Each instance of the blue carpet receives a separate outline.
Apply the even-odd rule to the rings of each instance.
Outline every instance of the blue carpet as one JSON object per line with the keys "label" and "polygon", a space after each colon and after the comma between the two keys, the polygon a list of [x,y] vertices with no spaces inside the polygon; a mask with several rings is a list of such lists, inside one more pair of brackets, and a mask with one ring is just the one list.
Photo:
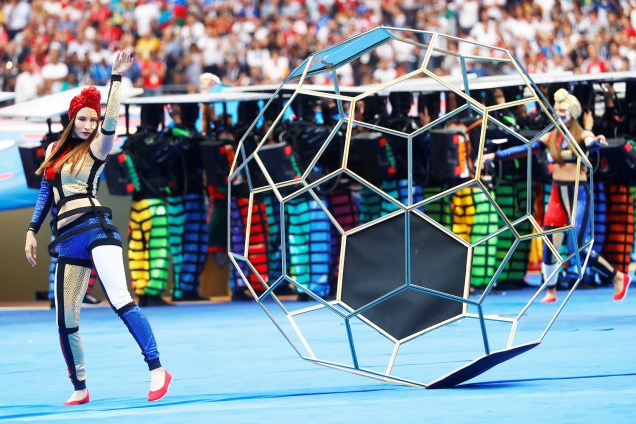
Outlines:
{"label": "blue carpet", "polygon": [[[542,343],[537,347],[453,389],[429,390],[394,385],[315,365],[299,358],[256,303],[183,304],[172,307],[154,307],[144,309],[157,336],[162,362],[175,378],[167,397],[156,403],[147,403],[148,375],[139,350],[124,326],[109,307],[85,308],[82,313],[81,330],[85,348],[91,403],[70,408],[59,406],[72,391],[58,343],[54,312],[47,310],[0,310],[1,347],[0,354],[0,420],[15,422],[69,422],[77,420],[88,422],[165,423],[357,423],[487,422],[632,423],[636,399],[636,294],[630,292],[623,303],[612,302],[610,289],[577,291]],[[493,301],[505,306],[523,303],[529,291],[494,293]],[[335,348],[333,338],[313,341],[319,351]],[[445,370],[444,355],[436,355],[427,366]],[[461,346],[463,340],[451,340],[451,346]],[[532,331],[534,326],[528,325],[518,331]]]}

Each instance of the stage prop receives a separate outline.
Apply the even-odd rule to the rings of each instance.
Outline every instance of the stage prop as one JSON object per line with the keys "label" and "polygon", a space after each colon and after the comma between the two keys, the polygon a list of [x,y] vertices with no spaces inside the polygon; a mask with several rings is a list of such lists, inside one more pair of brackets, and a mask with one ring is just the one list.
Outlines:
{"label": "stage prop", "polygon": [[[538,303],[545,285],[529,292],[519,304],[504,306],[490,293],[516,249],[540,237],[569,270],[575,270],[580,282],[587,261],[578,256],[586,246],[575,246],[575,251],[560,255],[548,239],[532,209],[532,191],[527,192],[526,210],[507,216],[495,199],[490,164],[483,164],[483,152],[520,143],[528,145],[551,130],[560,132],[576,153],[578,167],[592,167],[527,72],[508,51],[431,32],[379,27],[308,56],[280,85],[241,140],[229,176],[228,192],[238,189],[235,181],[241,181],[249,187],[248,221],[245,226],[245,243],[228,251],[233,264],[253,296],[300,357],[311,362],[392,383],[431,388],[453,387],[539,345],[573,292],[561,297],[560,304],[548,306]],[[314,213],[327,220],[340,238],[337,289],[332,299],[319,296],[293,278],[285,253],[278,275],[263,276],[250,261],[251,220],[259,220],[259,207],[269,195],[277,197],[275,212],[285,224],[289,205],[303,200],[319,205]],[[367,109],[379,99],[394,91],[434,93],[454,102],[429,121],[403,131],[380,126]],[[290,157],[297,172],[290,177],[285,157],[271,155],[271,140],[289,124],[283,120],[287,108],[307,110],[308,104],[330,109],[323,142],[294,147],[306,160]],[[344,229],[322,196],[343,177],[361,186],[366,193],[395,206],[392,211]],[[339,83],[341,69],[368,59],[374,51],[410,49],[415,61],[407,73],[386,83],[343,89]],[[488,233],[462,237],[461,231],[434,212],[461,194],[477,195],[496,211],[504,225]],[[405,201],[382,190],[374,152],[384,136],[401,140],[407,161],[408,196]],[[471,270],[477,265],[475,251],[502,234],[512,240],[506,255],[498,260],[482,291],[470,294]],[[502,118],[530,104],[537,107],[548,126],[528,138],[507,125]],[[414,200],[414,176],[422,174],[413,163],[426,164],[431,180],[445,180],[439,192],[426,188],[423,199]],[[499,105],[492,100],[499,83],[521,87],[519,96]],[[275,294],[276,287],[290,284],[306,295],[307,303]],[[460,69],[462,78],[437,74],[440,56]],[[319,352],[314,340],[337,339],[339,348]],[[481,128],[469,143],[465,122],[481,122]],[[283,253],[288,251],[287,227],[281,224],[280,241]],[[524,186],[531,188],[534,157],[530,155],[526,162],[528,183]],[[550,233],[573,233],[575,221]],[[263,126],[256,125],[263,116],[269,116],[276,109],[275,119]],[[319,335],[306,330],[308,323],[321,322]],[[462,348],[445,346],[445,340],[462,340]],[[295,84],[290,97],[282,97],[282,91]],[[413,117],[425,105],[413,103]],[[472,73],[483,75],[477,82]],[[448,155],[440,156],[446,145]]]}
{"label": "stage prop", "polygon": [[37,199],[38,191],[25,189],[32,178],[28,167],[22,163],[25,152],[30,160],[37,156],[36,151],[37,148],[30,147],[23,149],[14,141],[10,140],[0,140],[0,211],[31,207]]}

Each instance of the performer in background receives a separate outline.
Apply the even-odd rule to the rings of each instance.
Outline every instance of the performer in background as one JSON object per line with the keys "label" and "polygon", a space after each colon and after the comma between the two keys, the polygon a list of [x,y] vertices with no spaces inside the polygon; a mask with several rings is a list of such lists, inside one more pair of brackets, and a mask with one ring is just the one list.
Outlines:
{"label": "performer in background", "polygon": [[[578,194],[574,192],[577,178],[577,157],[557,130],[553,130],[531,145],[534,152],[546,147],[554,161],[552,171],[553,186],[546,210],[543,226],[544,230],[548,230],[563,227],[570,223],[575,199],[577,199],[575,229],[578,246],[582,246],[589,241],[591,215],[589,205],[591,195],[587,175],[587,167],[580,167]],[[583,110],[577,98],[560,88],[554,95],[555,102],[554,109],[575,140],[583,150],[593,151],[607,144],[604,135],[595,136],[589,129],[582,128],[578,121]],[[595,251],[591,250],[589,258],[589,265],[595,268],[600,275],[612,282],[614,289],[614,300],[620,301],[625,297],[631,280],[629,276],[616,269]],[[549,248],[544,245],[542,270],[544,278],[548,282],[546,293],[541,303],[556,303],[557,269],[560,265]],[[484,155],[484,162],[494,160],[508,160],[523,156],[529,150],[523,145],[502,150]],[[557,250],[562,246],[565,233],[556,233],[549,236]],[[585,259],[583,254],[581,260]]]}
{"label": "performer in background", "polygon": [[163,120],[163,104],[142,105],[140,125],[135,133],[128,138],[122,147],[127,157],[126,163],[134,186],[130,208],[128,251],[129,267],[132,287],[138,297],[139,306],[168,306],[172,304],[164,300],[162,296],[167,290],[170,271],[170,234],[168,218],[168,204],[167,199],[170,193],[170,181],[168,176],[170,157],[170,144],[168,138],[159,133],[158,129]]}
{"label": "performer in background", "polygon": [[79,330],[80,309],[92,266],[96,268],[105,293],[112,307],[123,321],[139,345],[150,370],[150,384],[149,401],[159,400],[167,393],[172,377],[161,365],[156,342],[150,324],[139,307],[133,302],[127,287],[123,261],[121,238],[111,220],[111,210],[100,205],[96,197],[97,183],[114,140],[120,105],[121,73],[132,65],[134,59],[125,51],[117,53],[113,66],[107,106],[101,132],[97,131],[100,112],[100,92],[94,87],[88,87],[72,99],[68,113],[70,122],[57,142],[48,146],[44,162],[36,172],[44,174],[34,213],[27,232],[25,250],[27,260],[32,266],[36,266],[37,250],[36,235],[53,203],[58,211],[54,228],[55,241],[49,247],[49,253],[58,255],[55,283],[56,318],[62,351],[68,368],[68,373],[75,390],[64,405],[77,405],[89,402],[83,351]]}
{"label": "performer in background", "polygon": [[[173,184],[171,195],[168,199],[168,216],[173,262],[174,286],[172,301],[206,301],[210,299],[199,295],[200,278],[207,255],[207,246],[208,226],[206,220],[207,209],[204,194],[203,164],[199,144],[206,139],[196,133],[195,125],[199,112],[199,106],[195,104],[172,104],[171,115],[173,121],[169,126],[168,133],[173,137],[175,156],[171,161],[170,173]],[[175,247],[182,261],[177,265]],[[173,207],[176,211],[176,218],[173,214]]]}

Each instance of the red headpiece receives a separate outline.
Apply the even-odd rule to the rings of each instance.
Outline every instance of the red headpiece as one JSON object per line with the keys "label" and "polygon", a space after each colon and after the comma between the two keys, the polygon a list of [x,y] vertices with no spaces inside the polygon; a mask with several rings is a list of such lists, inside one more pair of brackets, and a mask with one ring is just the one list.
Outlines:
{"label": "red headpiece", "polygon": [[69,119],[73,119],[73,118],[79,110],[85,107],[88,107],[95,110],[98,116],[101,114],[101,110],[100,106],[101,94],[95,87],[91,86],[90,87],[83,89],[80,94],[74,97],[71,101],[68,112]]}

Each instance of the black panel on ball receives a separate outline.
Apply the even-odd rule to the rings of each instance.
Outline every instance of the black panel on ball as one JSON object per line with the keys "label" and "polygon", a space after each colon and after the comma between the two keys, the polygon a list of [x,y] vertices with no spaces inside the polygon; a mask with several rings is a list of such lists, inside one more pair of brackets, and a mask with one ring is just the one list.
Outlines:
{"label": "black panel on ball", "polygon": [[[418,216],[412,213],[410,226],[411,230],[411,284],[462,297],[466,284],[466,267],[468,250],[466,246],[462,244],[432,224]],[[457,304],[461,309],[461,304]]]}
{"label": "black panel on ball", "polygon": [[[406,256],[405,251],[406,215],[401,215],[382,222],[352,235],[347,238],[341,297],[346,304],[356,310],[405,285],[406,281]],[[465,286],[466,261],[468,249],[443,231],[419,217],[412,215],[410,224],[411,284],[462,297]],[[404,287],[401,291],[362,312],[362,316],[398,340],[405,338],[457,316],[463,312],[463,303],[431,294],[409,287]]]}
{"label": "black panel on ball", "polygon": [[405,218],[403,214],[377,224],[347,237],[342,286],[342,300],[352,308],[357,309],[405,284],[405,247],[404,243],[405,225]]}

